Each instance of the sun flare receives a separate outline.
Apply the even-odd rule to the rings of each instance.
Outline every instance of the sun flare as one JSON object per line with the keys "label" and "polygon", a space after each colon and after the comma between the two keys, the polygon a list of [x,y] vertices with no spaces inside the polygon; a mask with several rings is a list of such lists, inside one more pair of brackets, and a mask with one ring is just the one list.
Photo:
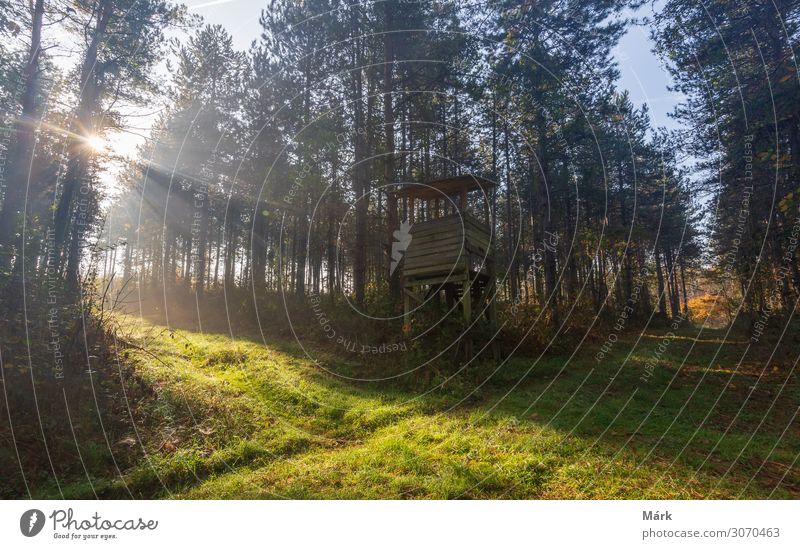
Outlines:
{"label": "sun flare", "polygon": [[105,152],[107,148],[107,143],[105,139],[100,136],[94,135],[96,136],[91,136],[86,139],[87,145],[94,151],[99,153],[101,152]]}

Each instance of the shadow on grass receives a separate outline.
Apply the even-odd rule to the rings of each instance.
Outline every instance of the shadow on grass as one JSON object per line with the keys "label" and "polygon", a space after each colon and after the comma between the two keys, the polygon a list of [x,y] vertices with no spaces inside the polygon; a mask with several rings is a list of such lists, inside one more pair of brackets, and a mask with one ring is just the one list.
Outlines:
{"label": "shadow on grass", "polygon": [[[624,336],[600,362],[590,346],[567,363],[567,356],[513,357],[498,370],[496,363],[485,360],[456,373],[444,367],[426,377],[424,372],[381,382],[352,382],[338,376],[364,373],[364,367],[313,346],[312,353],[324,369],[315,366],[293,340],[276,339],[264,342],[258,334],[229,335],[174,332],[152,349],[168,358],[166,366],[143,356],[150,378],[163,392],[147,413],[157,416],[147,459],[125,475],[125,482],[100,478],[95,487],[101,497],[123,497],[129,487],[137,497],[217,497],[489,498],[798,497],[800,480],[794,467],[800,448],[797,425],[798,385],[785,351],[780,362],[767,364],[769,348],[753,348],[743,358],[743,341],[722,343],[723,332],[685,329],[665,345],[663,333],[643,336],[629,356],[636,338]],[[168,423],[189,430],[199,421],[214,424],[219,431],[212,436],[181,435],[176,449],[166,452],[158,434]],[[83,495],[85,482],[75,481],[66,493]],[[642,377],[650,364],[653,376]]]}

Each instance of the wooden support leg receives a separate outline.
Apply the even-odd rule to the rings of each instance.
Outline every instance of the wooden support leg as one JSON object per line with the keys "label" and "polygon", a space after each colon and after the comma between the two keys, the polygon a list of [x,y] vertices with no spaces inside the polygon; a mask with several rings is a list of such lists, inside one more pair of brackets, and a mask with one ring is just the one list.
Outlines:
{"label": "wooden support leg", "polygon": [[472,315],[471,281],[468,279],[463,282],[462,291],[462,304],[464,319],[464,332],[462,336],[464,343],[464,347],[467,361],[472,358],[472,340],[468,332],[471,323]]}
{"label": "wooden support leg", "polygon": [[470,292],[471,285],[470,280],[463,281],[462,292],[462,305],[465,324],[468,325],[471,321],[472,312],[471,309],[471,290]]}
{"label": "wooden support leg", "polygon": [[496,287],[494,279],[487,288],[487,299],[489,299],[488,308],[488,312],[490,332],[493,338],[491,344],[493,358],[495,361],[499,361],[501,357],[499,348],[495,333],[498,327],[496,301]]}
{"label": "wooden support leg", "polygon": [[492,330],[496,329],[497,325],[496,293],[496,287],[494,281],[491,281],[486,288],[486,299],[488,300],[487,309],[487,319]]}
{"label": "wooden support leg", "polygon": [[445,289],[446,303],[448,308],[452,308],[456,306],[457,301],[458,297],[457,292],[457,286],[454,284],[446,284]]}
{"label": "wooden support leg", "polygon": [[488,317],[491,330],[493,331],[497,329],[497,311],[496,306],[497,290],[494,261],[492,258],[487,265],[487,270],[489,281],[486,286],[487,298],[489,300]]}

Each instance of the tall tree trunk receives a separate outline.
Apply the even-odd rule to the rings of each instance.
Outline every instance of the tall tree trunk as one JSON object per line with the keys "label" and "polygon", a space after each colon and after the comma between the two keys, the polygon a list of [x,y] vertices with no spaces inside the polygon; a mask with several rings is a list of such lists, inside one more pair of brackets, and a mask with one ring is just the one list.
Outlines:
{"label": "tall tree trunk", "polygon": [[638,283],[640,286],[639,299],[634,308],[638,311],[637,315],[640,319],[644,316],[640,313],[645,310],[645,315],[649,315],[652,310],[646,265],[645,250],[643,246],[638,246],[638,254],[639,274],[640,280]]}
{"label": "tall tree trunk", "polygon": [[219,271],[220,261],[222,253],[222,247],[223,224],[217,219],[217,236],[215,246],[216,246],[215,261],[213,280],[214,286],[217,286],[219,279]]}
{"label": "tall tree trunk", "polygon": [[688,315],[688,298],[686,286],[685,271],[685,264],[684,255],[682,252],[679,256],[680,271],[682,292],[683,294],[684,307],[683,309],[684,315]]}
{"label": "tall tree trunk", "polygon": [[540,169],[536,169],[532,163],[534,183],[536,189],[538,217],[540,231],[537,245],[543,248],[546,294],[546,299],[549,303],[552,320],[557,327],[560,323],[560,315],[559,292],[556,269],[556,251],[553,246],[545,245],[551,237],[551,216],[552,200],[547,189],[549,172],[547,161],[548,157],[546,129],[546,122],[542,114],[537,113],[537,144]]}
{"label": "tall tree trunk", "polygon": [[226,288],[232,288],[235,283],[235,262],[236,256],[235,252],[237,237],[237,224],[234,218],[238,213],[232,204],[228,211],[227,228],[225,232],[226,245],[224,263],[223,269],[224,273],[224,284]]}
{"label": "tall tree trunk", "polygon": [[[362,72],[363,60],[361,39],[356,39],[353,61],[356,67],[355,74],[352,85],[352,94],[354,98],[354,170],[353,174],[356,203],[355,208],[356,219],[355,236],[355,246],[353,262],[353,283],[356,302],[360,304],[364,304],[366,280],[366,246],[368,199],[366,195],[366,172],[363,133],[365,128],[363,106],[363,85]],[[350,10],[353,14],[353,32],[357,33],[359,28],[356,10]]]}
{"label": "tall tree trunk", "polygon": [[667,263],[668,277],[667,279],[669,287],[671,316],[674,318],[680,315],[680,305],[677,287],[677,282],[676,278],[677,272],[673,254],[671,247],[667,247],[665,251],[665,255]]}
{"label": "tall tree trunk", "polygon": [[[633,269],[632,264],[633,255],[632,244],[629,240],[626,244],[623,259],[623,287],[624,293],[623,298],[623,302],[627,302],[631,297],[633,286]],[[621,223],[622,229],[630,231],[632,221],[629,215],[627,201],[625,195],[624,178],[620,178],[618,194],[619,200]]]}
{"label": "tall tree trunk", "polygon": [[253,288],[257,298],[261,297],[264,293],[266,280],[265,276],[266,256],[267,249],[266,244],[266,217],[264,214],[266,211],[266,206],[262,201],[257,201],[254,210],[252,225],[251,246],[252,252],[252,272]]}
{"label": "tall tree trunk", "polygon": [[27,181],[35,144],[34,128],[37,110],[37,96],[39,85],[41,42],[41,35],[44,11],[44,0],[36,0],[33,6],[31,32],[31,43],[24,72],[25,81],[21,107],[21,114],[14,127],[16,137],[15,148],[9,156],[12,163],[12,167],[0,213],[0,272],[4,271],[11,263],[13,248],[16,243],[17,226],[22,212],[24,193]]}
{"label": "tall tree trunk", "polygon": [[514,304],[517,300],[518,296],[517,267],[516,256],[515,229],[513,215],[512,186],[511,177],[509,133],[508,118],[506,115],[504,129],[504,150],[505,172],[506,204],[506,221],[507,255],[509,295],[510,299]]}
{"label": "tall tree trunk", "polygon": [[328,209],[327,230],[327,255],[326,259],[327,273],[327,289],[332,307],[335,303],[336,297],[336,221],[339,197],[338,193],[336,159],[334,155],[332,174],[333,187],[331,194],[331,202]]}
{"label": "tall tree trunk", "polygon": [[203,201],[200,207],[200,213],[198,221],[197,250],[197,257],[195,273],[195,290],[197,297],[201,302],[204,298],[204,294],[207,266],[207,259],[209,228],[209,188],[205,182],[205,176],[203,192],[195,194],[195,200],[199,199]]}
{"label": "tall tree trunk", "polygon": [[394,51],[392,30],[394,14],[393,2],[388,1],[384,3],[385,31],[383,36],[384,42],[384,80],[383,85],[385,142],[384,169],[384,181],[387,194],[387,224],[386,271],[389,275],[390,297],[395,304],[398,300],[400,295],[400,271],[396,269],[391,273],[392,256],[391,251],[394,238],[394,232],[399,228],[396,197],[394,193],[395,163],[394,115],[393,102],[393,69]]}
{"label": "tall tree trunk", "polygon": [[664,278],[662,268],[662,264],[660,256],[660,250],[656,247],[654,251],[658,290],[658,312],[657,316],[663,321],[666,322],[667,316],[667,311]]}
{"label": "tall tree trunk", "polygon": [[[80,78],[81,93],[77,112],[76,137],[71,139],[68,154],[68,162],[62,192],[56,209],[54,223],[54,234],[56,249],[61,251],[65,244],[69,243],[67,254],[67,266],[65,275],[67,288],[73,291],[77,289],[79,265],[84,237],[84,231],[90,220],[79,216],[79,210],[89,205],[84,203],[89,197],[84,197],[78,204],[74,204],[75,195],[82,183],[88,185],[87,178],[91,162],[91,152],[85,140],[96,131],[94,120],[99,108],[99,89],[97,69],[98,52],[113,12],[114,5],[112,0],[103,0],[98,7],[95,27],[92,30],[90,41],[81,67]],[[73,217],[77,218],[72,226],[73,230],[69,239],[67,232]]]}

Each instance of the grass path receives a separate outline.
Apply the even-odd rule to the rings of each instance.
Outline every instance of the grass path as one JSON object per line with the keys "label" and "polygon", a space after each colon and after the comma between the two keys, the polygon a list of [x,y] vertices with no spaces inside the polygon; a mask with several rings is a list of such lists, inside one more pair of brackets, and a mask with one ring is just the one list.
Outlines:
{"label": "grass path", "polygon": [[[99,496],[202,498],[779,498],[800,496],[798,418],[798,383],[787,379],[784,364],[760,377],[761,363],[744,364],[738,371],[708,362],[717,348],[713,333],[696,342],[691,331],[670,341],[667,354],[660,357],[653,377],[646,383],[639,378],[662,338],[656,335],[644,338],[625,366],[619,369],[633,341],[620,340],[606,359],[597,363],[592,354],[575,359],[564,369],[565,357],[546,357],[524,377],[534,359],[514,358],[481,386],[492,366],[471,370],[425,396],[401,386],[347,383],[319,369],[291,344],[162,329],[131,321],[132,336],[146,342],[147,351],[125,350],[144,382],[146,397],[132,416],[138,432],[115,442],[114,452],[135,452],[141,456],[122,478],[92,478]],[[66,486],[66,496],[91,497],[84,478]],[[726,345],[718,358],[720,364],[737,363],[737,344]]]}

